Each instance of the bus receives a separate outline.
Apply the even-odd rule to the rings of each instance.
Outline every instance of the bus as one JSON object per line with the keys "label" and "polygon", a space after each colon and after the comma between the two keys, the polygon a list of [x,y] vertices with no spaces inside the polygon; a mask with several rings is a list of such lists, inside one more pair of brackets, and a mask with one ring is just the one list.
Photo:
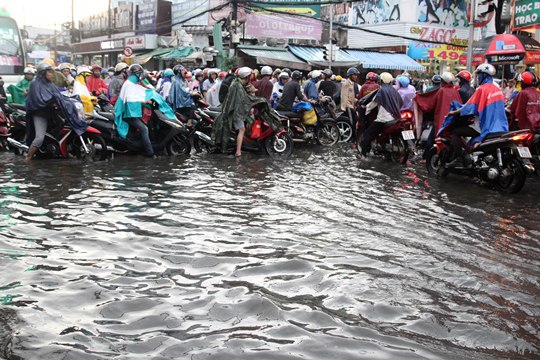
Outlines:
{"label": "bus", "polygon": [[20,31],[15,20],[5,10],[0,8],[0,75],[4,81],[5,85],[13,84],[19,81],[26,65],[26,59],[25,48]]}

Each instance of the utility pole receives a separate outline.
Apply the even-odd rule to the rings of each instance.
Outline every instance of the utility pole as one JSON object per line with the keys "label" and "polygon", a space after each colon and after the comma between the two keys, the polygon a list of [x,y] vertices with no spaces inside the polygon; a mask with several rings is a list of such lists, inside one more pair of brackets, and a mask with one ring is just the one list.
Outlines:
{"label": "utility pole", "polygon": [[74,12],[74,0],[71,0],[71,29],[75,29]]}
{"label": "utility pole", "polygon": [[475,32],[474,22],[476,15],[476,0],[471,0],[470,4],[471,8],[471,17],[469,23],[469,37],[468,41],[467,58],[467,70],[471,72],[472,72],[472,64],[473,50],[474,30]]}
{"label": "utility pole", "polygon": [[231,3],[232,3],[231,22],[231,27],[232,31],[230,35],[231,37],[231,49],[233,49],[233,55],[236,56],[237,54],[237,49],[235,41],[237,30],[238,7],[238,0],[232,0]]}
{"label": "utility pole", "polygon": [[[109,40],[112,44],[112,39],[111,41],[112,35],[112,0],[108,0],[108,26],[109,24],[108,35]],[[103,63],[103,67],[110,65],[112,65],[116,63],[116,59],[113,63],[113,54],[112,49],[108,57],[108,64]]]}
{"label": "utility pole", "polygon": [[334,4],[330,4],[330,13],[329,34],[329,53],[330,51],[329,58],[329,69],[330,71],[332,67],[332,63],[334,54],[333,43],[332,38],[333,40],[333,24],[334,8]]}

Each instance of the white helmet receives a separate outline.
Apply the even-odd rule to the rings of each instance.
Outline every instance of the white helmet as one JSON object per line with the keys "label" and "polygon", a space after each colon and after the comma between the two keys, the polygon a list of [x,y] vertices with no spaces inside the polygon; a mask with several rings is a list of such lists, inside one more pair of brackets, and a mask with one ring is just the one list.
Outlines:
{"label": "white helmet", "polygon": [[279,78],[282,79],[289,79],[290,77],[288,73],[286,72],[282,72],[279,74]]}
{"label": "white helmet", "polygon": [[455,76],[450,72],[444,72],[441,76],[442,81],[446,82],[444,83],[450,84],[454,82],[455,78]]}
{"label": "white helmet", "polygon": [[58,66],[58,70],[61,71],[63,71],[65,69],[70,69],[70,64],[68,63],[62,63]]}
{"label": "white helmet", "polygon": [[90,75],[92,73],[90,69],[86,66],[79,66],[77,69],[77,75],[80,75],[84,73],[88,73]]}
{"label": "white helmet", "polygon": [[213,68],[208,70],[208,75],[211,76],[209,75],[214,74],[218,75],[220,71],[219,69]]}
{"label": "white helmet", "polygon": [[267,75],[271,76],[273,72],[271,67],[269,66],[263,66],[261,70],[261,75],[263,76]]}
{"label": "white helmet", "polygon": [[252,74],[252,69],[248,67],[242,67],[238,69],[236,75],[240,78],[242,79],[248,77]]}
{"label": "white helmet", "polygon": [[115,67],[115,72],[118,73],[119,73],[124,70],[129,68],[129,66],[128,64],[123,62],[119,62]]}
{"label": "white helmet", "polygon": [[494,76],[496,72],[496,70],[494,66],[490,64],[486,63],[482,63],[484,64],[480,64],[475,71],[475,73],[484,73],[490,76]]}
{"label": "white helmet", "polygon": [[322,73],[318,70],[315,70],[311,72],[311,77],[312,79],[316,79],[320,78]]}
{"label": "white helmet", "polygon": [[382,83],[386,84],[390,84],[392,83],[394,79],[392,75],[391,74],[387,72],[384,72],[380,74],[380,78],[382,82]]}
{"label": "white helmet", "polygon": [[23,74],[30,74],[34,75],[36,74],[36,70],[34,68],[30,67],[26,67],[23,72]]}

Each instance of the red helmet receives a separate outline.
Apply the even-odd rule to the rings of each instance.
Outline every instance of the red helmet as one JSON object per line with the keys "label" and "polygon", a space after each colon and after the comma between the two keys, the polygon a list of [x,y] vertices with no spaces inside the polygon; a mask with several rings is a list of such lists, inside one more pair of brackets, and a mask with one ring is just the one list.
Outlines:
{"label": "red helmet", "polygon": [[227,73],[228,72],[223,71],[219,73],[218,76],[221,80],[222,79],[226,77]]}
{"label": "red helmet", "polygon": [[457,75],[457,77],[459,77],[468,82],[470,82],[472,78],[472,75],[469,71],[465,70],[461,70]]}
{"label": "red helmet", "polygon": [[518,81],[522,83],[524,85],[530,86],[536,84],[538,80],[537,76],[531,72],[527,71],[524,72],[519,74],[517,80]]}
{"label": "red helmet", "polygon": [[373,72],[369,72],[366,76],[366,80],[376,81],[378,76],[377,74]]}

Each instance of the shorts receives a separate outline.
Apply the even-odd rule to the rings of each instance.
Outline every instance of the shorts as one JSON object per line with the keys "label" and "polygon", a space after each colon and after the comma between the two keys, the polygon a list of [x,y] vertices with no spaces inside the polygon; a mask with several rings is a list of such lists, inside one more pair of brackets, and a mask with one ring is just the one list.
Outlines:
{"label": "shorts", "polygon": [[234,126],[235,130],[239,130],[245,128],[245,125],[243,120],[239,119],[235,120],[234,121]]}

